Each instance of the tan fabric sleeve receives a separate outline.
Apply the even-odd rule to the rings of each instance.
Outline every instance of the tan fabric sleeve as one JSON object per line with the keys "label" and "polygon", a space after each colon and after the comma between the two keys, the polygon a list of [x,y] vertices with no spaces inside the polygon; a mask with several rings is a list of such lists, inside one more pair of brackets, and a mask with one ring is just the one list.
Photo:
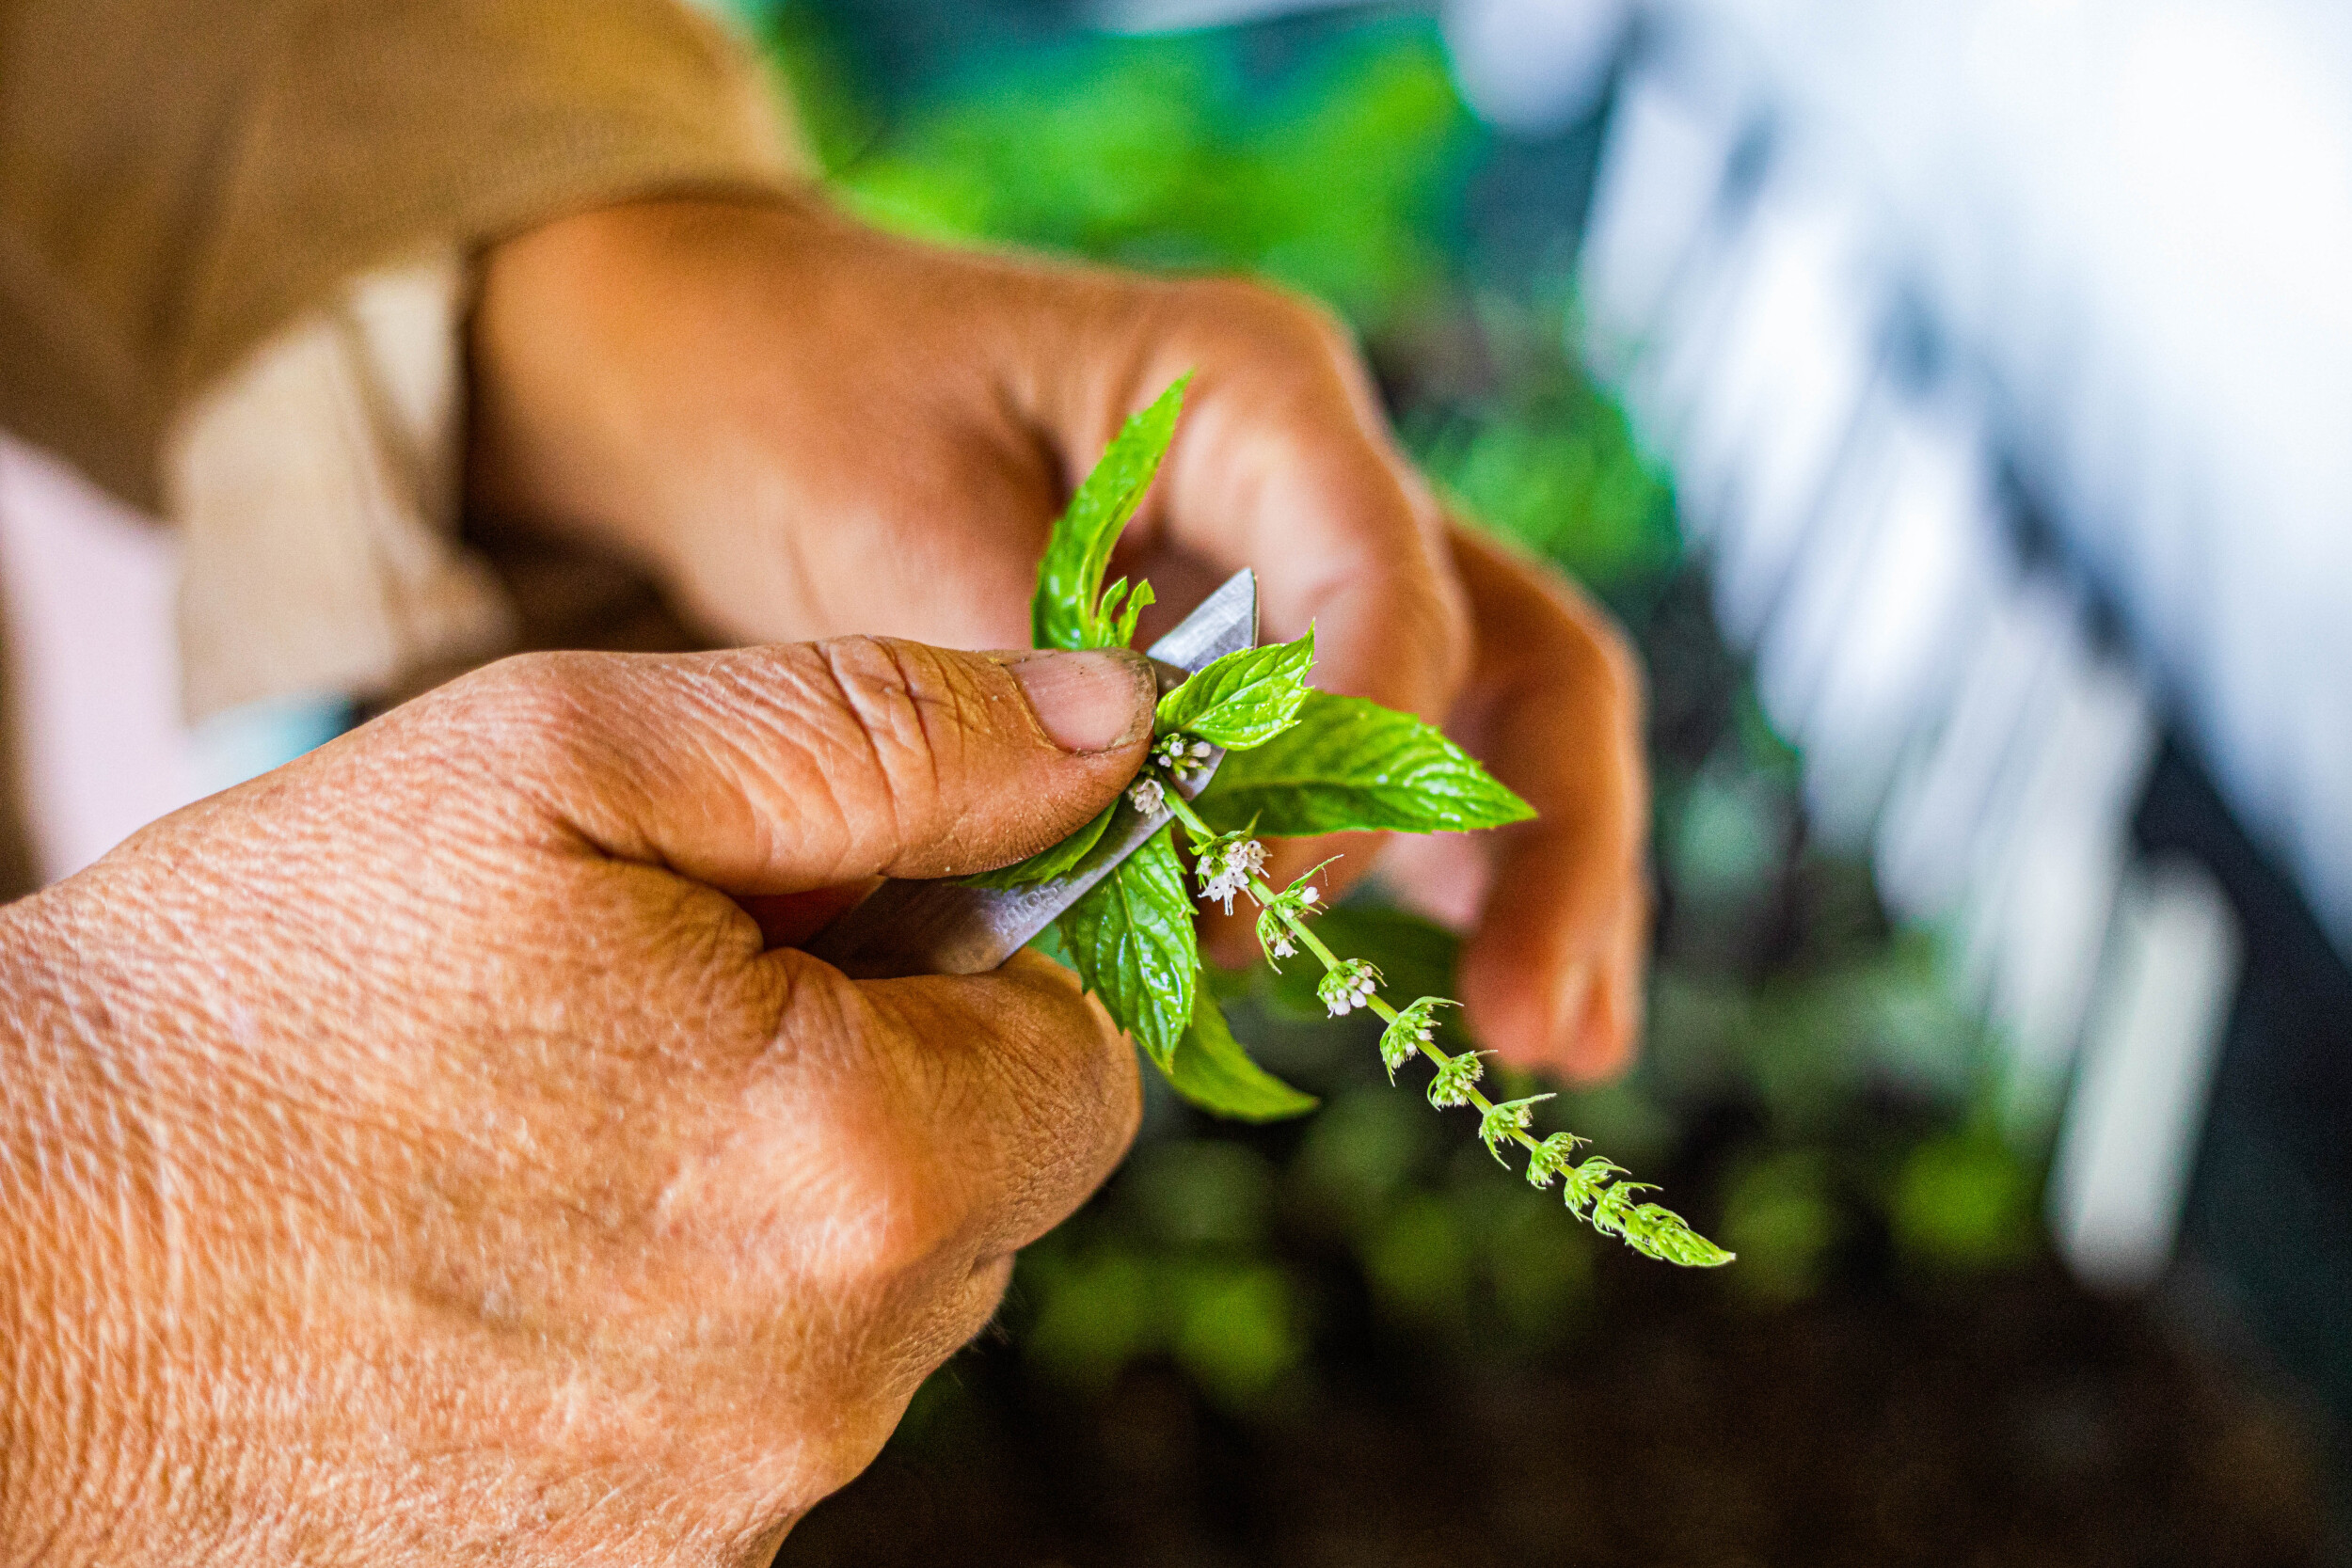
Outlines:
{"label": "tan fabric sleeve", "polygon": [[62,454],[135,504],[160,510],[163,438],[181,407],[288,325],[330,306],[355,276],[454,246],[459,251],[568,208],[672,190],[776,190],[799,174],[758,74],[717,27],[676,0],[0,0],[0,423]]}

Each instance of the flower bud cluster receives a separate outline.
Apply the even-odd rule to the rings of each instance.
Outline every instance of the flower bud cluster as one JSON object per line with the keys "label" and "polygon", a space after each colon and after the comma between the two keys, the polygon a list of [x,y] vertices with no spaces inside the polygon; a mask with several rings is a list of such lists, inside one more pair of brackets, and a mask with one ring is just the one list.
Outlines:
{"label": "flower bud cluster", "polygon": [[1251,890],[1251,883],[1263,870],[1266,860],[1265,847],[1244,829],[1212,838],[1200,847],[1195,868],[1200,883],[1200,895],[1204,901],[1221,902],[1226,913],[1232,913],[1236,896]]}
{"label": "flower bud cluster", "polygon": [[1486,1107],[1482,1115],[1479,1135],[1498,1163],[1506,1164],[1502,1152],[1502,1146],[1526,1133],[1531,1126],[1533,1107],[1555,1097],[1549,1093],[1497,1103]]}
{"label": "flower bud cluster", "polygon": [[1207,769],[1214,749],[1210,742],[1176,731],[1156,739],[1147,758],[1147,766],[1160,769],[1178,782]]}
{"label": "flower bud cluster", "polygon": [[1157,778],[1145,773],[1128,787],[1127,796],[1132,806],[1139,815],[1148,817],[1157,815],[1165,806],[1165,787]]}
{"label": "flower bud cluster", "polygon": [[1422,996],[1403,1009],[1384,1032],[1380,1041],[1380,1053],[1391,1082],[1394,1083],[1397,1070],[1432,1044],[1435,1025],[1434,1015],[1437,1007],[1459,1006],[1446,997]]}
{"label": "flower bud cluster", "polygon": [[1337,1017],[1371,1004],[1380,979],[1378,970],[1365,959],[1346,958],[1328,970],[1317,988],[1318,998],[1324,1002],[1330,1016]]}
{"label": "flower bud cluster", "polygon": [[1492,1053],[1463,1052],[1450,1057],[1441,1064],[1428,1087],[1427,1097],[1431,1106],[1442,1109],[1470,1104],[1477,1085],[1483,1076],[1482,1057]]}
{"label": "flower bud cluster", "polygon": [[1530,1150],[1526,1177],[1530,1184],[1541,1190],[1547,1189],[1568,1169],[1576,1148],[1587,1141],[1566,1132],[1554,1132]]}
{"label": "flower bud cluster", "polygon": [[1297,949],[1294,927],[1322,909],[1320,889],[1308,879],[1319,874],[1333,862],[1328,859],[1295,879],[1290,887],[1267,899],[1252,890],[1252,898],[1260,898],[1261,911],[1256,923],[1256,936],[1270,964],[1279,971],[1279,960],[1295,956]]}

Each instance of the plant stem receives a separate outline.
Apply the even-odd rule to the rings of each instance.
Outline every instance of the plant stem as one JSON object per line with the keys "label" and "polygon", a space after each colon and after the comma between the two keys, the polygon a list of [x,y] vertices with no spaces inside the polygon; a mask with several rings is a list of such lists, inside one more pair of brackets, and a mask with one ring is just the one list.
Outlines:
{"label": "plant stem", "polygon": [[[1505,1136],[1528,1151],[1528,1177],[1538,1188],[1562,1179],[1568,1209],[1582,1221],[1649,1256],[1687,1266],[1717,1266],[1733,1258],[1692,1229],[1680,1216],[1654,1203],[1630,1206],[1631,1196],[1649,1187],[1597,1155],[1570,1170],[1565,1160],[1578,1140],[1567,1134],[1565,1146],[1536,1139],[1525,1126],[1525,1101],[1501,1108],[1469,1081],[1446,1085],[1481,1114],[1479,1136],[1498,1158]],[[1377,973],[1368,964],[1341,958],[1305,924],[1299,900],[1277,892],[1261,878],[1250,873],[1240,883],[1263,911],[1268,911],[1335,976],[1342,976],[1347,1005],[1359,1002],[1384,1021],[1389,1033],[1403,1034],[1406,1019],[1363,982]],[[1169,812],[1194,837],[1197,847],[1219,839],[1188,800],[1171,787],[1163,797]],[[1413,1016],[1410,1044],[1443,1072],[1475,1053],[1449,1054],[1424,1038],[1426,1013]],[[1228,858],[1210,876],[1229,888],[1235,861]],[[1388,1033],[1383,1035],[1383,1058],[1395,1075]],[[1437,1100],[1433,1085],[1432,1103],[1441,1108],[1455,1101]],[[1478,1070],[1474,1058],[1465,1078],[1474,1079]],[[1344,1008],[1327,994],[1335,1014]],[[1516,1106],[1517,1117],[1496,1113]],[[1233,835],[1236,854],[1243,835]]]}
{"label": "plant stem", "polygon": [[[1296,915],[1277,904],[1278,894],[1260,878],[1252,876],[1248,884],[1251,895],[1261,907],[1276,906],[1279,916],[1295,937],[1330,971],[1338,970],[1343,961]],[[1184,796],[1170,788],[1164,799],[1172,815],[1199,840],[1204,841],[1216,835]],[[1366,1006],[1387,1023],[1395,1024],[1400,1014],[1375,992]],[[1442,1068],[1455,1058],[1426,1041],[1416,1041],[1418,1050],[1434,1064]],[[1470,1102],[1483,1116],[1492,1110],[1495,1103],[1473,1085],[1466,1090]],[[1511,1138],[1532,1152],[1541,1148],[1538,1140],[1524,1130],[1512,1130]]]}

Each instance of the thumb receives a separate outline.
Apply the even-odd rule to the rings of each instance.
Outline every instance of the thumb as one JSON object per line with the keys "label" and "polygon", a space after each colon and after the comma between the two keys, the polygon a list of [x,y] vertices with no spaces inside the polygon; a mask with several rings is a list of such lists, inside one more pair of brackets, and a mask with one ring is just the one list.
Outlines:
{"label": "thumb", "polygon": [[963,653],[886,639],[856,637],[691,656],[543,655],[507,660],[474,677],[509,778],[546,816],[612,857],[658,864],[735,895],[782,895],[882,875],[940,876],[996,867],[1058,841],[1099,812],[1139,768],[1151,734],[1155,688],[1147,661],[1130,651]]}

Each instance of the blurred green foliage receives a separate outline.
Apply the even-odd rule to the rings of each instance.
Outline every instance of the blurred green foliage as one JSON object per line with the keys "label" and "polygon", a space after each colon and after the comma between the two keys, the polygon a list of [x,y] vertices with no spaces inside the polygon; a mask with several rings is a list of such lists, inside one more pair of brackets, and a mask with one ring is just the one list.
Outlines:
{"label": "blurred green foliage", "polygon": [[1554,280],[1537,279],[1531,297],[1515,298],[1489,291],[1471,295],[1462,306],[1475,355],[1447,354],[1421,373],[1397,416],[1406,446],[1465,515],[1555,562],[1612,597],[1632,585],[1656,580],[1677,564],[1679,546],[1669,487],[1640,452],[1624,414],[1565,350],[1574,333],[1573,302]]}
{"label": "blurred green foliage", "polygon": [[801,96],[811,138],[844,200],[876,223],[949,243],[1017,243],[1142,267],[1256,274],[1323,299],[1368,331],[1391,324],[1442,285],[1447,254],[1435,235],[1474,142],[1473,124],[1452,87],[1433,28],[1403,18],[1367,24],[1281,71],[1253,70],[1243,33],[1208,31],[1166,38],[1079,36],[1041,50],[991,55],[978,77],[900,123],[882,128],[843,100],[840,51],[807,8],[785,8],[769,23],[782,68]]}
{"label": "blurred green foliage", "polygon": [[[758,22],[841,198],[881,224],[950,243],[1025,245],[1152,269],[1250,271],[1322,298],[1361,332],[1406,445],[1465,513],[1581,577],[1624,615],[1648,658],[1656,710],[1657,848],[1661,914],[1646,1059],[1627,1084],[1563,1096],[1558,1121],[1666,1183],[1677,1205],[1740,1252],[1740,1264],[1684,1286],[1764,1310],[1804,1300],[1874,1256],[1930,1272],[1998,1266],[2033,1250],[2037,1171],[1982,1126],[1994,1096],[1982,1027],[1951,999],[1933,938],[1889,929],[1863,866],[1808,842],[1793,753],[1770,729],[1706,612],[1703,577],[1680,557],[1670,483],[1639,451],[1620,411],[1569,354],[1575,304],[1563,277],[1480,275],[1464,196],[1494,145],[1458,101],[1429,19],[1365,9],[1308,25],[1131,38],[1009,31],[995,44],[969,15],[945,59],[876,63],[839,3],[761,5]],[[1271,1411],[1313,1370],[1318,1338],[1358,1307],[1411,1354],[1494,1362],[1554,1350],[1583,1331],[1601,1272],[1625,1266],[1403,1087],[1387,1085],[1362,1020],[1326,1020],[1307,965],[1211,979],[1267,1066],[1327,1101],[1320,1114],[1282,1129],[1222,1127],[1154,1095],[1137,1152],[1101,1199],[1025,1255],[1009,1320],[1030,1367],[1060,1386],[1100,1394],[1138,1358],[1166,1357],[1229,1412]],[[1333,943],[1379,964],[1401,994],[1451,992],[1452,937],[1362,899],[1324,917]]]}

